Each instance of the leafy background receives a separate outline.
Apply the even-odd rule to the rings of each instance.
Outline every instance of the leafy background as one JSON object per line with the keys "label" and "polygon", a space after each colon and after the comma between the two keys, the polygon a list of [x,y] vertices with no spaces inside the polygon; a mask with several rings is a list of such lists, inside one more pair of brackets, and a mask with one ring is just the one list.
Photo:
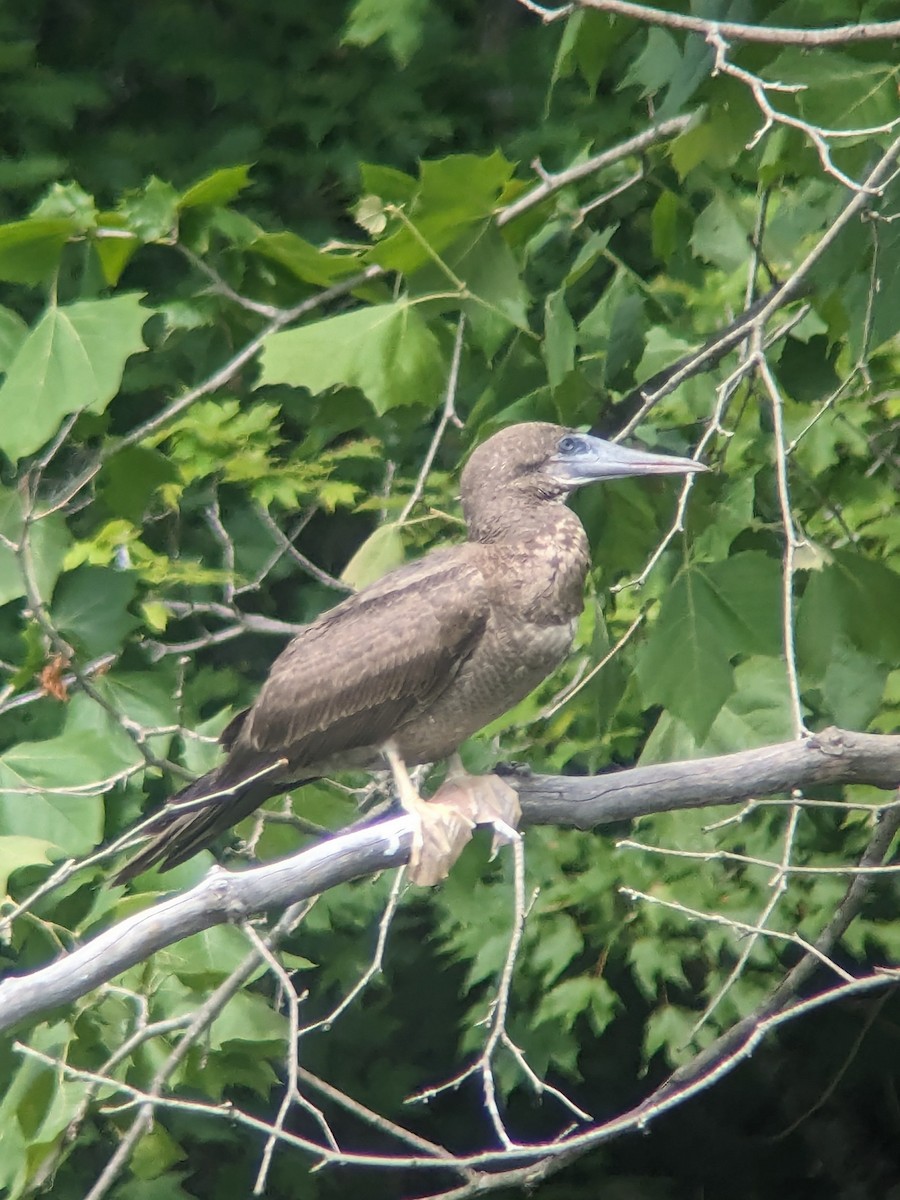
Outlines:
{"label": "leafy background", "polygon": [[[0,666],[0,867],[12,911],[63,858],[86,856],[215,760],[215,735],[253,695],[289,629],[404,558],[461,535],[455,469],[467,449],[510,420],[539,418],[618,431],[634,415],[633,389],[697,345],[821,249],[768,327],[770,386],[740,348],[666,396],[639,425],[644,442],[680,454],[703,442],[712,471],[693,486],[676,528],[676,484],[629,481],[578,498],[596,562],[574,656],[555,678],[465,748],[472,768],[508,759],[572,774],[762,746],[808,729],[897,730],[900,699],[898,184],[892,179],[823,250],[838,215],[897,132],[897,45],[876,41],[811,50],[773,44],[733,45],[719,71],[704,39],[587,9],[547,26],[519,5],[368,0],[327,6],[157,3],[116,20],[99,5],[38,1],[3,13],[0,298]],[[848,787],[814,808],[761,804],[724,825],[708,812],[648,817],[632,834],[646,849],[616,848],[615,838],[545,829],[527,833],[527,888],[537,890],[517,964],[508,1028],[535,1070],[596,1116],[614,1114],[762,1001],[796,954],[790,944],[701,919],[707,913],[813,938],[835,910],[847,880],[829,872],[781,876],[746,859],[834,868],[856,863],[870,835],[875,791]],[[847,1198],[897,1187],[896,1001],[880,998],[828,1011],[778,1036],[734,1077],[642,1137],[593,1153],[544,1194],[662,1197],[763,1196],[787,1181]],[[302,1065],[375,1109],[459,1150],[484,1138],[484,1114],[473,1084],[411,1109],[407,1095],[453,1073],[483,1042],[483,1019],[509,944],[511,863],[476,844],[434,894],[405,894],[393,918],[383,969],[337,1023],[305,1039]],[[9,1041],[0,1047],[0,1184],[11,1198],[48,1185],[58,1196],[86,1196],[132,1120],[113,1095],[23,1058]],[[28,1045],[83,1069],[100,1069],[123,1044],[141,1011],[153,1022],[191,1014],[248,950],[242,933],[225,927],[167,950],[77,1006],[16,1033]],[[229,1102],[270,1120],[281,1098],[288,1027],[277,980],[260,970],[169,1077],[171,1094]],[[262,1143],[233,1125],[163,1108],[113,1187],[120,1198],[247,1195]],[[369,963],[392,881],[383,877],[323,895],[284,950],[308,994],[303,1021],[329,1013]],[[16,917],[0,952],[5,967],[25,972],[165,889],[198,881],[214,859],[205,853],[164,879],[146,876],[133,896],[105,887],[108,863],[90,865]],[[314,786],[237,832],[261,858],[288,853],[357,814],[353,780]],[[897,961],[896,903],[889,878],[877,885],[839,950],[845,970]],[[564,171],[660,122],[682,117],[681,132],[562,187],[510,220],[504,214],[547,172]],[[514,1060],[500,1057],[497,1079],[509,1124],[522,1139],[553,1136],[567,1118],[548,1098],[539,1106]],[[894,5],[794,2],[718,14],[773,25],[888,19]],[[786,534],[779,451],[788,458],[797,689],[791,692],[782,615]],[[146,1088],[171,1042],[144,1040],[109,1071]],[[442,417],[459,321],[464,321],[456,405],[426,477],[416,483]],[[305,1160],[282,1148],[273,1158],[267,1194],[294,1195]],[[751,80],[799,86],[764,93],[784,116],[768,130]],[[421,1191],[400,1170],[365,1180],[380,1195]],[[303,1194],[342,1195],[344,1176],[306,1174]],[[588,672],[640,618],[635,631],[599,675]],[[309,1135],[313,1118],[299,1111],[291,1126]]]}

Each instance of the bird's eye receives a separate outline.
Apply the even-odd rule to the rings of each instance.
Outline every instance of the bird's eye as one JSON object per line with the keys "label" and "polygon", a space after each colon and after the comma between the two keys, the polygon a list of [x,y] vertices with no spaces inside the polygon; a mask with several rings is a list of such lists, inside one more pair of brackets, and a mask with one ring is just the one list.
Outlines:
{"label": "bird's eye", "polygon": [[583,439],[575,436],[567,435],[562,438],[558,445],[558,453],[568,456],[582,453],[587,449],[586,444]]}

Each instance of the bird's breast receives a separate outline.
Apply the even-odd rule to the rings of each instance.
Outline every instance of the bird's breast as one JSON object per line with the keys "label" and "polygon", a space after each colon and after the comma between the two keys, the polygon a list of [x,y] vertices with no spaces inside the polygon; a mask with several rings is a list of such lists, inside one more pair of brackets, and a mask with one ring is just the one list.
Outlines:
{"label": "bird's breast", "polygon": [[575,515],[564,509],[551,522],[528,539],[481,548],[480,570],[490,595],[489,615],[481,638],[444,692],[422,713],[397,732],[397,742],[408,762],[426,762],[447,757],[465,740],[520,702],[559,666],[569,652],[583,604],[583,588],[589,560],[586,536]]}
{"label": "bird's breast", "polygon": [[446,758],[464,741],[520,702],[560,665],[570,650],[577,621],[575,617],[549,623],[510,619],[508,613],[495,613],[489,621],[483,637],[445,692],[431,704],[426,712],[414,718],[397,732],[396,739],[400,752],[408,763],[430,762]]}
{"label": "bird's breast", "polygon": [[[569,651],[583,603],[583,587],[589,560],[586,536],[575,515],[562,508],[552,518],[518,537],[498,543],[468,545],[467,560],[474,572],[471,583],[486,614],[481,634],[452,665],[446,666],[447,678],[435,679],[435,685],[391,732],[391,738],[408,765],[445,759],[468,738],[518,704],[558,667]],[[381,743],[370,743],[344,749],[333,766],[380,766]]]}

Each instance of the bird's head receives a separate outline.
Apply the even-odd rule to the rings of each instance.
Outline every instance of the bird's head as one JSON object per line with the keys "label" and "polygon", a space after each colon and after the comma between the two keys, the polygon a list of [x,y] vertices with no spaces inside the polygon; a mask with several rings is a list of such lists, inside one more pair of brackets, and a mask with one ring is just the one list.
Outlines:
{"label": "bird's head", "polygon": [[564,502],[573,491],[588,483],[640,475],[685,474],[704,471],[706,466],[694,460],[627,448],[575,430],[544,422],[530,422],[510,426],[493,435],[473,452],[461,475],[461,497],[470,532],[479,515],[501,501],[506,509],[517,504],[529,507],[542,502]]}

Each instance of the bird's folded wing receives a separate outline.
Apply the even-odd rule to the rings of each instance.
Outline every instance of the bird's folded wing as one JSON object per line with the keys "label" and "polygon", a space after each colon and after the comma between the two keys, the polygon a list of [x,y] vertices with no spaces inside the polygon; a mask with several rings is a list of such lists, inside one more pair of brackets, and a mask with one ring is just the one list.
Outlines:
{"label": "bird's folded wing", "polygon": [[489,605],[486,582],[466,547],[458,547],[400,569],[324,614],[293,640],[279,656],[257,700],[234,738],[234,750],[277,753],[288,758],[292,768],[325,762],[355,748],[381,745],[406,721],[423,712],[444,692],[478,643],[487,625]]}

